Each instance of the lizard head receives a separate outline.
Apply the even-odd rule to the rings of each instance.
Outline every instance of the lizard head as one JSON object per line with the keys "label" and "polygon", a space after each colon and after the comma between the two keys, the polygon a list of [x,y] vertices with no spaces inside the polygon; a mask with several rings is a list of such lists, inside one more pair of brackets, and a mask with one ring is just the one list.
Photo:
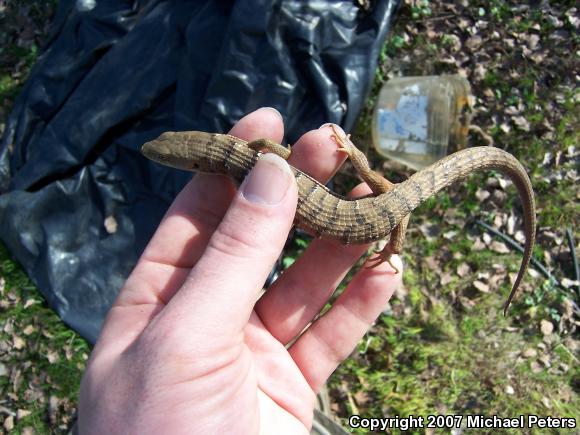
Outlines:
{"label": "lizard head", "polygon": [[189,171],[199,169],[197,164],[199,156],[193,156],[194,149],[184,142],[184,134],[176,132],[165,132],[156,139],[146,143],[142,146],[141,151],[147,158],[161,164],[175,168]]}

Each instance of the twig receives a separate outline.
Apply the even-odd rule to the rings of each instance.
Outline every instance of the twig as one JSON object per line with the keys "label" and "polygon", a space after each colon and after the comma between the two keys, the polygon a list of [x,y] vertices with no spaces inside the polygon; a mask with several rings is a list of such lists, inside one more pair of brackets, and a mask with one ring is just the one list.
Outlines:
{"label": "twig", "polygon": [[438,21],[447,19],[452,18],[456,18],[456,15],[452,14],[447,14],[449,15],[444,15],[433,17],[429,17],[423,20],[426,21]]}
{"label": "twig", "polygon": [[479,134],[487,144],[489,146],[493,146],[494,144],[494,140],[492,136],[488,134],[480,127],[472,123],[469,127],[469,132],[473,132]]}

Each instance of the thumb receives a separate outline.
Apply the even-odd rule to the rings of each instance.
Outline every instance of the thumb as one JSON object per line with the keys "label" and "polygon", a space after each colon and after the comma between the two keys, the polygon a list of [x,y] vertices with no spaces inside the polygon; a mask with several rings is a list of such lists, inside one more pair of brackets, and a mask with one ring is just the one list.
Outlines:
{"label": "thumb", "polygon": [[168,321],[174,321],[176,315],[184,331],[193,331],[192,327],[201,328],[207,332],[234,333],[241,331],[246,325],[260,290],[282,250],[293,221],[297,202],[297,187],[293,173],[285,160],[275,154],[269,153],[260,156],[255,166],[245,179],[222,221],[212,236],[203,255],[194,267],[182,287],[166,307],[164,317],[169,316]]}

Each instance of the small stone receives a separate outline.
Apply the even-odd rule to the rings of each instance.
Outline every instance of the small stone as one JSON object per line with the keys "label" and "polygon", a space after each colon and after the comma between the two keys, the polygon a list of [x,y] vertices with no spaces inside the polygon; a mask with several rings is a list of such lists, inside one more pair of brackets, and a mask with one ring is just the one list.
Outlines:
{"label": "small stone", "polygon": [[510,395],[514,395],[515,394],[515,390],[514,389],[511,385],[507,385],[504,390],[506,394]]}
{"label": "small stone", "polygon": [[5,364],[1,362],[0,363],[0,377],[3,376],[8,376],[9,372]]}
{"label": "small stone", "polygon": [[542,403],[546,408],[551,409],[552,407],[551,402],[548,398],[544,396],[541,400]]}
{"label": "small stone", "polygon": [[533,358],[537,356],[537,352],[536,350],[532,348],[525,349],[523,353],[522,351],[522,356],[525,358]]}

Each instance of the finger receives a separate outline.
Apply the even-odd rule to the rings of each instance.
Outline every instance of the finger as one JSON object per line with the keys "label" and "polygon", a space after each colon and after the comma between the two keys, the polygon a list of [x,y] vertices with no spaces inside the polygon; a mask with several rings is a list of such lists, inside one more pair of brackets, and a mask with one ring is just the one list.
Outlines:
{"label": "finger", "polygon": [[156,327],[163,331],[163,325],[172,330],[179,324],[179,331],[173,331],[173,337],[179,340],[181,331],[190,338],[192,334],[209,334],[227,340],[239,337],[248,320],[258,294],[284,245],[294,217],[297,201],[297,187],[293,173],[285,160],[274,154],[263,154],[245,180],[222,221],[212,235],[202,256],[191,271],[183,285],[156,320]]}
{"label": "finger", "polygon": [[[211,236],[223,218],[236,192],[235,186],[227,177],[218,175],[198,174],[184,188],[173,202],[120,293],[105,323],[109,327],[101,332],[101,340],[106,340],[105,335],[109,332],[116,343],[121,343],[118,336],[120,331],[130,340],[137,335],[144,327],[159,311],[181,286],[189,273],[191,268],[198,260],[205,249]],[[269,138],[275,141],[281,141],[283,134],[283,124],[280,114],[273,109],[263,108],[244,116],[229,133],[246,140]],[[140,307],[133,311],[131,307]]]}
{"label": "finger", "polygon": [[402,263],[399,256],[394,255],[392,260],[401,272],[395,275],[386,262],[374,269],[361,269],[329,311],[310,326],[306,331],[288,350],[313,390],[318,391],[339,364],[346,359],[382,311],[395,290],[402,283]]}
{"label": "finger", "polygon": [[[256,306],[256,310],[262,321],[274,337],[282,343],[288,343],[298,335],[315,317],[322,309],[332,294],[353,266],[368,249],[368,244],[346,246],[336,241],[315,239],[306,250],[283,274],[269,289]],[[362,196],[371,192],[366,184],[361,184],[350,193],[354,197]]]}

